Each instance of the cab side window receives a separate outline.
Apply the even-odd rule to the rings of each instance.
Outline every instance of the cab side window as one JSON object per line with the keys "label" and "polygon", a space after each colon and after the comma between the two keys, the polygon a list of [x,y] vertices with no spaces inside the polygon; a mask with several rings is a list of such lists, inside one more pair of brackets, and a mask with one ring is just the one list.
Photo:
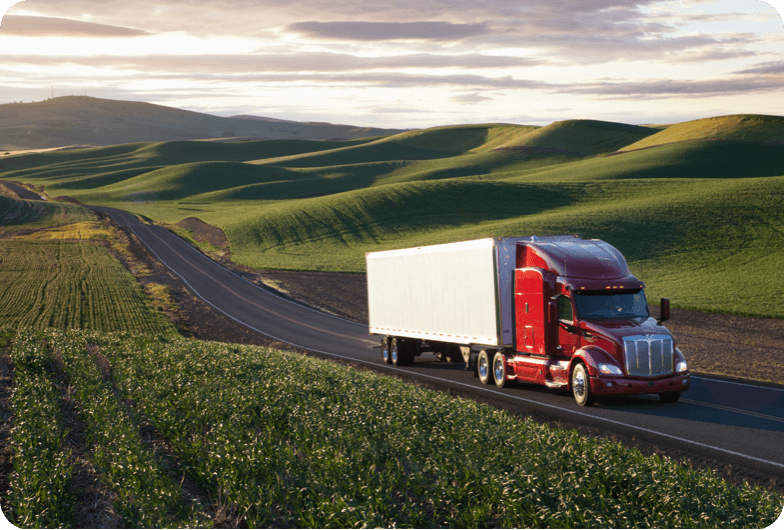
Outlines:
{"label": "cab side window", "polygon": [[573,321],[573,309],[571,301],[569,297],[562,295],[557,296],[557,301],[558,319],[561,320],[571,322]]}

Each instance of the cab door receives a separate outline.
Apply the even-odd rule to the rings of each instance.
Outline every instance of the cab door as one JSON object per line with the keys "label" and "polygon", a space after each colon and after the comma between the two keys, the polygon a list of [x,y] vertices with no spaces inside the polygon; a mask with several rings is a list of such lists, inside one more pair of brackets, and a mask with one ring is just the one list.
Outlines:
{"label": "cab door", "polygon": [[543,277],[540,269],[515,269],[515,289],[514,293],[515,319],[516,351],[522,353],[534,355],[545,355],[547,338],[545,332],[545,324],[546,312]]}
{"label": "cab door", "polygon": [[574,305],[572,300],[568,295],[561,294],[556,297],[557,312],[558,316],[557,324],[558,328],[557,332],[558,342],[556,349],[559,355],[571,357],[576,350],[580,348],[580,332],[575,317]]}

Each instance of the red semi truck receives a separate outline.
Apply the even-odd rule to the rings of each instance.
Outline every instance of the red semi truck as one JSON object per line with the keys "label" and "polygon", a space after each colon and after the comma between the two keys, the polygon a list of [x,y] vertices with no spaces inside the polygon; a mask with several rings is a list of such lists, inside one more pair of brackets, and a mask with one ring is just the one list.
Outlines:
{"label": "red semi truck", "polygon": [[675,402],[690,385],[687,363],[662,321],[669,319],[669,299],[661,298],[661,318],[650,317],[644,292],[644,283],[630,273],[625,259],[617,249],[601,240],[583,240],[575,236],[487,239],[370,253],[366,254],[370,333],[380,335],[384,362],[397,365],[411,365],[415,357],[429,351],[441,360],[464,361],[482,382],[502,387],[516,381],[569,389],[579,405],[590,406],[597,396],[641,394],[658,394],[662,402]]}

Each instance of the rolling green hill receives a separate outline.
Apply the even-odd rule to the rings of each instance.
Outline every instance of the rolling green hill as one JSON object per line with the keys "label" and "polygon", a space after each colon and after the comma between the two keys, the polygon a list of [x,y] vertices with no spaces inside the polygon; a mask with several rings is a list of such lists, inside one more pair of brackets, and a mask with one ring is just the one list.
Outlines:
{"label": "rolling green hill", "polygon": [[83,96],[64,96],[31,103],[0,104],[0,150],[9,151],[76,146],[104,146],[144,141],[167,141],[209,139],[232,141],[237,138],[322,140],[327,139],[354,139],[399,133],[400,129],[383,129],[324,123],[287,121],[256,117],[222,117],[141,102],[109,100]]}
{"label": "rolling green hill", "polygon": [[84,202],[120,207],[168,224],[193,216],[223,229],[229,238],[233,259],[251,267],[311,270],[363,271],[365,252],[485,237],[566,234],[603,239],[618,247],[628,257],[632,270],[648,283],[651,300],[667,294],[676,306],[714,312],[739,313],[784,318],[784,296],[770,294],[770,287],[784,281],[784,144],[784,118],[769,116],[728,116],[656,128],[583,120],[562,121],[542,128],[502,124],[442,127],[350,142],[307,142],[287,140],[217,144],[186,142],[141,144],[0,158],[0,179],[46,185],[47,194],[72,196]]}
{"label": "rolling green hill", "polygon": [[583,155],[593,155],[612,152],[630,144],[641,140],[658,132],[655,128],[592,120],[568,120],[556,122],[550,125],[520,135],[505,143],[500,147],[509,149],[522,147],[552,149],[556,149]]}

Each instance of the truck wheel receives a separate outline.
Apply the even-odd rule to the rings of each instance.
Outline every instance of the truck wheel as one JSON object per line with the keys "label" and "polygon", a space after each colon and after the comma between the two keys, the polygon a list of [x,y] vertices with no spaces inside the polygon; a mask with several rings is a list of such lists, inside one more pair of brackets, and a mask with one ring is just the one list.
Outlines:
{"label": "truck wheel", "polygon": [[480,381],[484,384],[490,384],[493,380],[490,356],[490,352],[486,350],[482,350],[479,354],[477,361],[477,370],[479,377]]}
{"label": "truck wheel", "polygon": [[680,397],[681,393],[677,392],[666,392],[664,393],[659,393],[660,400],[664,403],[674,403],[678,401]]}
{"label": "truck wheel", "polygon": [[574,397],[578,405],[583,406],[589,406],[593,405],[594,397],[591,392],[589,378],[587,370],[584,364],[579,363],[575,365],[572,373],[571,384]]}
{"label": "truck wheel", "polygon": [[507,369],[506,358],[502,352],[496,352],[493,361],[493,376],[496,386],[502,388],[509,385],[512,382],[507,380]]}
{"label": "truck wheel", "polygon": [[387,365],[392,363],[390,352],[390,337],[385,337],[381,339],[382,358]]}
{"label": "truck wheel", "polygon": [[391,341],[389,350],[390,352],[391,364],[398,366],[403,366],[412,364],[414,355],[413,354],[413,350],[410,343],[404,339],[396,337],[393,337]]}

